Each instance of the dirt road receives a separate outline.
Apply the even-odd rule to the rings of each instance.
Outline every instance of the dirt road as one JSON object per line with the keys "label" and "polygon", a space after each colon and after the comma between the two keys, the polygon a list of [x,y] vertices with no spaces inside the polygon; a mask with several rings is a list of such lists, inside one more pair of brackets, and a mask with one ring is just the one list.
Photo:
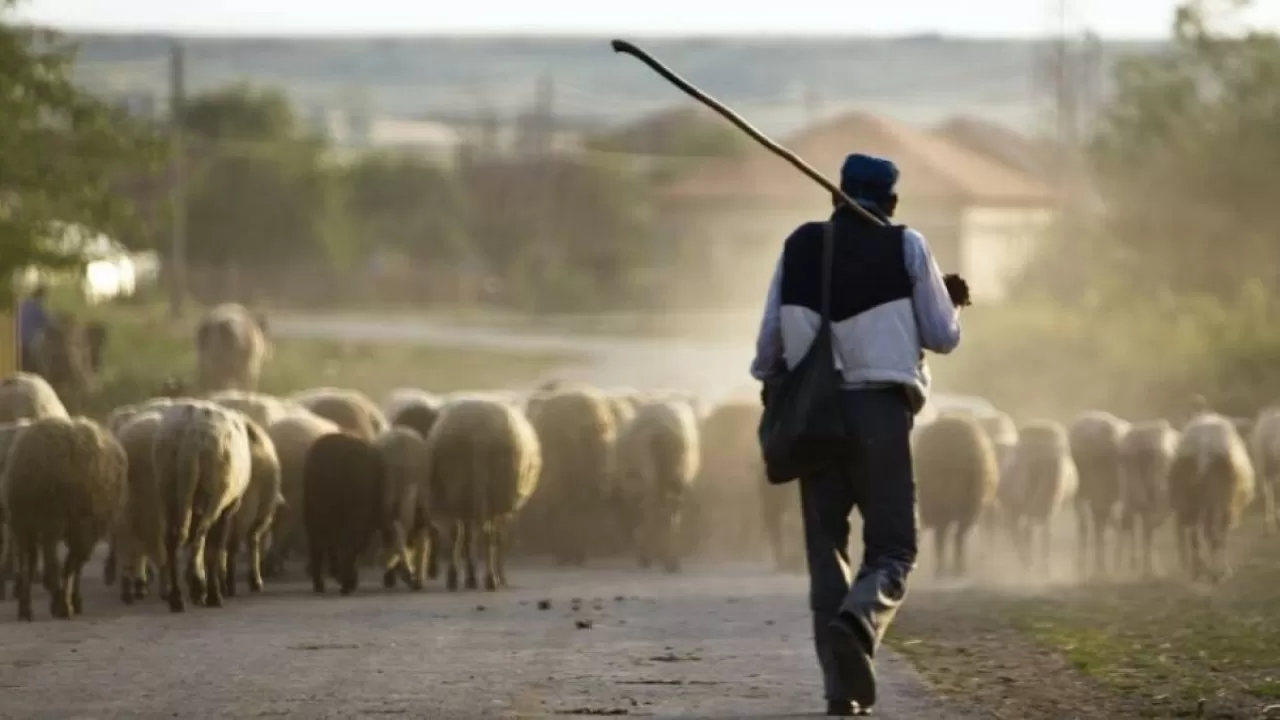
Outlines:
{"label": "dirt road", "polygon": [[[573,710],[684,717],[773,717],[810,714],[822,706],[802,580],[741,571],[667,577],[593,571],[576,575],[539,571],[520,574],[528,589],[508,595],[422,598],[396,595],[318,602],[307,596],[285,605],[274,596],[237,604],[235,626],[209,619],[213,612],[175,619],[151,607],[146,619],[121,618],[124,628],[104,633],[70,659],[81,664],[89,651],[120,659],[103,683],[112,689],[137,676],[152,695],[120,691],[122,718],[132,702],[138,711],[185,714],[182,698],[166,695],[168,683],[182,677],[213,679],[207,690],[193,687],[203,705],[234,715],[243,707],[267,715],[297,707],[317,713],[340,697],[347,714],[417,714],[417,707],[465,717],[476,712],[554,714]],[[746,372],[752,351],[750,342],[651,339],[461,327],[424,320],[377,317],[281,315],[271,317],[272,333],[280,337],[379,342],[415,342],[454,347],[567,351],[581,356],[582,362],[556,371],[555,377],[615,386],[695,388],[708,401],[751,385]],[[881,717],[957,719],[956,710],[938,711],[904,661],[885,647],[881,658]],[[575,630],[566,605],[572,597],[604,600],[600,612],[585,603],[581,614],[596,621],[591,630]],[[57,696],[75,708],[105,708],[105,695]],[[146,655],[135,659],[123,651],[133,645],[120,635],[142,637]],[[61,645],[37,639],[26,651],[38,657]],[[54,632],[76,643],[84,631],[71,626]],[[22,695],[32,708],[50,700],[46,694]],[[538,598],[553,598],[553,611],[536,611]],[[27,658],[6,641],[1,651],[14,658]],[[238,700],[233,687],[243,687],[247,699]],[[45,671],[32,670],[32,677],[54,677]],[[613,601],[617,595],[640,600]]]}
{"label": "dirt road", "polygon": [[[85,718],[333,718],[372,717],[454,718],[613,715],[700,718],[817,717],[822,709],[801,578],[771,574],[750,566],[689,568],[683,575],[646,574],[616,565],[570,571],[524,565],[512,567],[513,589],[498,593],[363,589],[351,597],[313,595],[294,571],[294,581],[271,584],[263,595],[235,598],[222,610],[195,608],[176,616],[154,597],[130,608],[120,603],[97,577],[86,580],[86,615],[73,621],[51,621],[39,589],[36,623],[16,623],[13,613],[0,618],[0,717],[27,720]],[[886,653],[881,666],[885,684],[879,718],[955,720],[955,713],[937,710],[903,661]]]}

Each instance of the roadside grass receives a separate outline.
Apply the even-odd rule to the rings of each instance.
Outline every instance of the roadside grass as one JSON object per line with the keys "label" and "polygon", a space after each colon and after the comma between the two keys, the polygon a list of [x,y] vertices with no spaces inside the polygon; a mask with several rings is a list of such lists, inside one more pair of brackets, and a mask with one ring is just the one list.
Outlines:
{"label": "roadside grass", "polygon": [[1017,595],[996,590],[920,591],[909,599],[890,642],[913,661],[924,677],[940,692],[1008,718],[1091,717],[1136,717],[1280,718],[1280,539],[1269,537],[1251,523],[1238,532],[1234,577],[1218,587],[1189,584],[1174,577],[1090,584]]}
{"label": "roadside grass", "polygon": [[[583,336],[616,336],[664,339],[741,340],[745,342],[752,340],[758,318],[754,312],[722,311],[665,313],[661,312],[593,312],[550,314],[529,314],[497,309],[477,308],[435,308],[428,310],[392,306],[387,308],[368,309],[362,308],[326,311],[326,315],[348,319],[376,316],[383,319],[410,320],[464,324],[468,326],[522,333],[558,333]],[[283,315],[308,313],[305,308],[281,308],[273,311]]]}
{"label": "roadside grass", "polygon": [[[434,392],[506,387],[529,383],[575,358],[563,353],[458,349],[406,343],[391,344],[274,338],[271,355],[265,365],[259,390],[284,395],[317,386],[339,386],[359,389],[379,401],[397,387],[415,387]],[[98,416],[117,406],[150,397],[166,378],[175,377],[190,382],[194,376],[194,327],[199,315],[195,312],[181,322],[171,322],[160,305],[128,305],[97,308],[84,313],[105,321],[111,329],[102,372],[88,411]]]}

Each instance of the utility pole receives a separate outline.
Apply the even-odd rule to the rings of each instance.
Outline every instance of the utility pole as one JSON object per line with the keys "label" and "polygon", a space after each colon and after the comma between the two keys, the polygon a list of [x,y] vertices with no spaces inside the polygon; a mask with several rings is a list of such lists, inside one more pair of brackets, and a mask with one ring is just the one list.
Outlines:
{"label": "utility pole", "polygon": [[185,94],[185,73],[184,50],[181,40],[175,39],[171,45],[170,60],[170,108],[168,129],[170,150],[170,203],[172,216],[169,277],[169,312],[172,319],[181,319],[187,286],[186,197],[185,177],[186,151],[183,127],[183,113]]}

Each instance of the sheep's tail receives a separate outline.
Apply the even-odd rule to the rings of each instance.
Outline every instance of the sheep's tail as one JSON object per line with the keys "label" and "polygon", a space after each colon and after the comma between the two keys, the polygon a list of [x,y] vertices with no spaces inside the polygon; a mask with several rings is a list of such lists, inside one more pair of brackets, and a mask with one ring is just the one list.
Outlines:
{"label": "sheep's tail", "polygon": [[169,484],[170,490],[170,510],[169,515],[176,531],[179,545],[184,544],[188,537],[193,516],[195,496],[200,483],[205,449],[187,442],[176,445],[173,467],[174,476]]}

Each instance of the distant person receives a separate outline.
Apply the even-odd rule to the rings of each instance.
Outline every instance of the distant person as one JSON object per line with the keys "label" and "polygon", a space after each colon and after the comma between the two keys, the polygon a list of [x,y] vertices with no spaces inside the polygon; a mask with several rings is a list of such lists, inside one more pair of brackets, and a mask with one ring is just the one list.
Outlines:
{"label": "distant person", "polygon": [[18,315],[18,329],[20,369],[27,372],[39,372],[39,365],[36,361],[35,352],[35,343],[43,332],[48,328],[50,317],[45,303],[47,291],[43,284],[35,287],[28,297],[20,303]]}
{"label": "distant person", "polygon": [[[849,716],[869,713],[877,698],[873,657],[905,595],[908,575],[915,566],[917,553],[916,499],[910,442],[914,420],[929,392],[929,377],[922,350],[949,354],[961,340],[957,306],[967,301],[967,287],[959,277],[941,275],[923,235],[904,226],[878,225],[849,207],[837,195],[829,221],[834,239],[830,308],[836,363],[843,375],[842,405],[849,450],[819,474],[799,478],[816,652],[822,669],[828,716]],[[774,380],[801,362],[821,323],[824,223],[808,222],[787,237],[768,292],[751,373],[758,381]],[[896,209],[898,168],[888,160],[854,153],[846,158],[841,171],[841,190],[887,224]],[[856,506],[863,517],[864,556],[851,588],[848,572],[849,516]],[[767,405],[769,382],[761,396]]]}

